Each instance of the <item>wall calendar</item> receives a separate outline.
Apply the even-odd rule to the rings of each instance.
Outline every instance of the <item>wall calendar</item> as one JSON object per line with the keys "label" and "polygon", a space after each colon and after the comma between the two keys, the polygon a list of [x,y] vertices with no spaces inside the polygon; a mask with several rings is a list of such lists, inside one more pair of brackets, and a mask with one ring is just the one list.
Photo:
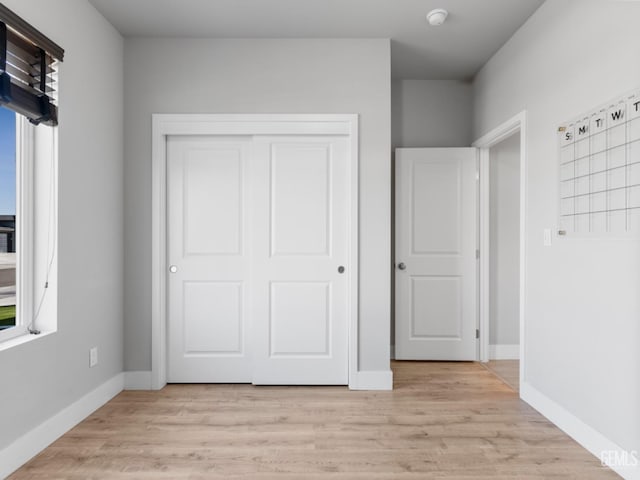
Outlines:
{"label": "wall calendar", "polygon": [[640,88],[563,125],[558,128],[559,156],[560,233],[573,234],[617,235],[640,234]]}

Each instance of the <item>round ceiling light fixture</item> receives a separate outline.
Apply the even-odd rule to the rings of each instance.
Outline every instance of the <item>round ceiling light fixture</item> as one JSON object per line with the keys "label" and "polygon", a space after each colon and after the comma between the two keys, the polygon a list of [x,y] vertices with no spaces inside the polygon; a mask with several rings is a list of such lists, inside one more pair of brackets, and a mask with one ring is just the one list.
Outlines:
{"label": "round ceiling light fixture", "polygon": [[427,20],[431,26],[438,26],[442,25],[445,21],[448,15],[447,10],[439,8],[440,9],[435,9],[429,12],[426,16]]}

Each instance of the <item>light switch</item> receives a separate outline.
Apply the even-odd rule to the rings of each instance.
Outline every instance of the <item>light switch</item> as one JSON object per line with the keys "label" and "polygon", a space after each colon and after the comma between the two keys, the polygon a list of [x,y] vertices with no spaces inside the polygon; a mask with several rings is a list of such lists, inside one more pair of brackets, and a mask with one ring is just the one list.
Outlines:
{"label": "light switch", "polygon": [[544,229],[543,241],[543,245],[546,246],[551,246],[552,244],[552,230],[550,229]]}
{"label": "light switch", "polygon": [[90,366],[91,368],[95,367],[98,363],[98,347],[92,347],[90,350]]}

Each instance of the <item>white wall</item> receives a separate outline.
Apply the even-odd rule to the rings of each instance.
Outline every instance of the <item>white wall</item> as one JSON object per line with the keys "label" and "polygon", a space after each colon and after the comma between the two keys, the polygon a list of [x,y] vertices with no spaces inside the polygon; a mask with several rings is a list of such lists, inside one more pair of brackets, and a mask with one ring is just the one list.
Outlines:
{"label": "white wall", "polygon": [[519,345],[519,231],[520,227],[519,216],[520,176],[520,134],[515,134],[490,149],[490,303],[490,345]]}
{"label": "white wall", "polygon": [[125,369],[131,371],[151,370],[151,140],[151,113],[358,113],[360,118],[360,370],[389,370],[390,266],[390,103],[390,44],[388,40],[301,40],[127,39],[125,45]]}
{"label": "white wall", "polygon": [[471,129],[473,100],[471,83],[452,80],[394,80],[392,84],[392,144],[394,149],[398,147],[468,147],[472,141]]}
{"label": "white wall", "polygon": [[482,135],[524,109],[528,111],[527,136],[528,186],[526,206],[526,315],[524,381],[596,431],[626,450],[640,450],[640,295],[640,244],[639,240],[556,238],[552,247],[543,247],[543,229],[556,227],[558,214],[557,185],[558,178],[556,128],[563,122],[640,85],[640,2],[581,0],[548,0],[478,74],[475,80],[474,137]]}
{"label": "white wall", "polygon": [[[122,121],[123,77],[123,42],[120,36],[85,0],[3,0],[4,4],[41,30],[66,50],[65,60],[60,69],[59,184],[58,277],[51,282],[57,287],[58,332],[0,352],[0,451],[21,436],[122,371],[123,363],[122,217],[123,201]],[[88,369],[89,348],[93,346],[99,346],[100,362],[96,368]]]}

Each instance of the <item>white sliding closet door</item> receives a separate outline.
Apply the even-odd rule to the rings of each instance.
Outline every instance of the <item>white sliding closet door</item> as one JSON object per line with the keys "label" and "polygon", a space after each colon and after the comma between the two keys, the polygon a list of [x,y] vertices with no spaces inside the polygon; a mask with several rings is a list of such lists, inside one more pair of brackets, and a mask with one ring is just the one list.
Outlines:
{"label": "white sliding closet door", "polygon": [[348,190],[349,180],[347,139],[338,137],[264,137],[255,140],[254,226],[259,235],[254,236],[254,367],[254,384],[348,384],[348,279],[352,272],[346,270],[348,259],[348,217],[349,213]]}
{"label": "white sliding closet door", "polygon": [[251,311],[251,252],[250,191],[248,187],[251,173],[250,141],[220,139],[216,137],[170,137],[167,142],[168,192],[167,200],[168,222],[168,261],[170,271],[168,275],[168,382],[252,382],[250,327]]}
{"label": "white sliding closet door", "polygon": [[349,268],[349,145],[347,136],[295,136],[224,138],[210,137],[169,137],[168,142],[168,300],[168,382],[229,382],[265,384],[348,384],[348,302]]}

